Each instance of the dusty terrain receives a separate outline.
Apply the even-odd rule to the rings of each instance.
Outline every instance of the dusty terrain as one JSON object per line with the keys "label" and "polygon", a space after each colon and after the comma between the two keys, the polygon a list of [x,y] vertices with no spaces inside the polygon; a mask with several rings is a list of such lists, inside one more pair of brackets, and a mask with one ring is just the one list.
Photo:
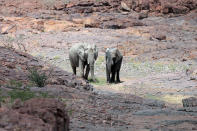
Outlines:
{"label": "dusty terrain", "polygon": [[[197,82],[196,78],[197,60],[197,2],[194,0],[147,0],[138,0],[126,1],[112,0],[66,1],[44,0],[40,1],[36,0],[20,0],[16,1],[10,0],[0,0],[0,45],[4,47],[0,47],[0,85],[6,89],[5,85],[11,80],[21,81],[24,86],[28,86],[28,73],[27,69],[35,66],[48,73],[53,69],[52,75],[46,87],[40,89],[35,87],[30,88],[31,91],[36,91],[47,92],[66,104],[66,109],[72,111],[70,118],[70,129],[74,131],[83,130],[99,130],[130,130],[138,131],[159,130],[174,130],[179,131],[184,130],[197,130],[195,126],[197,122],[196,115],[196,107],[188,108],[182,106],[182,99],[190,97],[196,97],[197,93]],[[99,56],[96,62],[96,66],[95,71],[98,82],[92,83],[93,91],[88,90],[92,88],[92,86],[72,74],[68,57],[68,51],[71,46],[80,42],[95,43],[99,50]],[[107,47],[115,47],[119,48],[124,57],[120,75],[122,83],[118,84],[106,84],[105,75],[105,65],[104,52]]]}

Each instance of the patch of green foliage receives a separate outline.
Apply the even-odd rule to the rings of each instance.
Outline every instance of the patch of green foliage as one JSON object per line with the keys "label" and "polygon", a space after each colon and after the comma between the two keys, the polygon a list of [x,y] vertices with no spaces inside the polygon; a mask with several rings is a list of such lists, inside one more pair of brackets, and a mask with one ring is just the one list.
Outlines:
{"label": "patch of green foliage", "polygon": [[12,90],[8,92],[8,96],[10,97],[12,103],[15,99],[20,99],[21,101],[25,101],[30,99],[36,97],[36,94],[33,92],[26,90],[19,90],[16,89]]}
{"label": "patch of green foliage", "polygon": [[53,60],[58,60],[62,57],[58,56],[55,56],[54,55]]}
{"label": "patch of green foliage", "polygon": [[106,79],[102,77],[96,78],[96,81],[95,82],[90,80],[89,78],[89,80],[91,84],[101,86],[106,85]]}
{"label": "patch of green foliage", "polygon": [[52,98],[55,97],[50,95],[46,92],[39,92],[38,95],[38,97],[45,98]]}
{"label": "patch of green foliage", "polygon": [[9,102],[13,103],[16,99],[20,99],[21,101],[25,101],[30,99],[33,98],[50,98],[54,97],[50,95],[46,92],[34,92],[29,90],[25,90],[13,89],[14,90],[6,91],[0,90],[0,103],[3,103],[7,100],[5,99],[9,99]]}
{"label": "patch of green foliage", "polygon": [[8,85],[12,87],[17,87],[15,88],[22,87],[23,83],[20,81],[14,80],[10,80]]}
{"label": "patch of green foliage", "polygon": [[158,96],[150,95],[152,94],[148,94],[144,97],[148,99],[158,100],[162,100],[162,98]]}
{"label": "patch of green foliage", "polygon": [[31,69],[30,71],[29,69],[30,75],[28,76],[31,82],[32,81],[35,85],[36,83],[36,86],[40,87],[44,87],[46,83],[46,81],[48,78],[45,73],[39,73],[37,69]]}

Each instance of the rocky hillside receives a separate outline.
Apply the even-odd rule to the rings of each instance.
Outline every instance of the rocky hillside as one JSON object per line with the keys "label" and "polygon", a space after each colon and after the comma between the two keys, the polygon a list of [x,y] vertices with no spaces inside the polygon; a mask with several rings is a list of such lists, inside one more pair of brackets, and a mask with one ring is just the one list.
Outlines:
{"label": "rocky hillside", "polygon": [[28,76],[31,74],[29,70],[33,69],[34,68],[40,72],[41,72],[45,73],[48,78],[47,86],[48,85],[54,84],[59,85],[64,85],[71,88],[78,88],[87,90],[91,90],[91,86],[85,82],[81,80],[72,74],[57,68],[58,67],[52,67],[41,61],[35,58],[30,55],[11,49],[11,50],[4,47],[0,47],[1,52],[0,55],[0,75],[1,73],[0,80],[0,85],[4,85],[9,83],[11,81],[16,81],[21,82],[24,86],[28,86],[30,83]]}
{"label": "rocky hillside", "polygon": [[[57,99],[60,94],[55,98],[55,92],[52,87],[55,86],[62,86],[67,89],[71,88],[75,88],[82,91],[92,90],[92,86],[87,83],[81,79],[67,72],[57,68],[49,65],[26,53],[3,47],[0,47],[0,110],[0,129],[3,130],[9,130],[9,131],[17,129],[20,130],[40,130],[52,131],[56,130],[58,131],[62,130],[67,131],[69,130],[69,122],[68,109],[65,109],[65,103],[64,103]],[[30,70],[35,69],[39,71],[39,74],[45,73],[47,78],[47,83],[43,86],[48,86],[49,90],[52,89],[52,91],[48,91],[44,90],[40,91],[36,84],[31,82],[36,82],[30,80],[29,76],[33,75]],[[48,93],[53,95],[49,98]],[[39,98],[33,98],[37,96]],[[35,89],[32,88],[35,87]]]}

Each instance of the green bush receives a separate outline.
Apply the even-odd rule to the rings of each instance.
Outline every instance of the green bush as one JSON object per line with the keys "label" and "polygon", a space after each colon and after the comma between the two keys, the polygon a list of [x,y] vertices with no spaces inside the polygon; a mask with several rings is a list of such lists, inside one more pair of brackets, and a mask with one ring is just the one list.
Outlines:
{"label": "green bush", "polygon": [[26,90],[13,90],[8,92],[8,96],[10,97],[12,103],[15,99],[21,99],[21,101],[25,101],[30,99],[36,97],[36,94],[33,92]]}
{"label": "green bush", "polygon": [[30,73],[29,78],[32,82],[36,84],[36,86],[40,87],[44,87],[46,83],[46,81],[48,78],[45,73],[39,73],[37,69],[33,69],[29,70]]}
{"label": "green bush", "polygon": [[17,87],[22,87],[23,85],[24,84],[20,81],[12,80],[9,81],[9,86],[19,88]]}

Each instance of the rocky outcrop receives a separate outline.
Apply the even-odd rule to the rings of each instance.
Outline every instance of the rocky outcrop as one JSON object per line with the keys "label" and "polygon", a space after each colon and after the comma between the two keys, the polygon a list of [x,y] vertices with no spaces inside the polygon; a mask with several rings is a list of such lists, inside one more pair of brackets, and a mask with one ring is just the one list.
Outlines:
{"label": "rocky outcrop", "polygon": [[184,14],[189,12],[189,11],[197,8],[197,2],[194,0],[133,0],[129,1],[125,1],[130,8],[138,12],[142,11],[143,10],[148,10],[150,14],[151,13],[154,12],[154,14],[167,14],[171,13],[176,14]]}
{"label": "rocky outcrop", "polygon": [[28,85],[29,81],[30,82],[28,78],[29,74],[29,69],[34,68],[38,69],[41,72],[45,72],[48,78],[47,83],[47,84],[52,85],[52,84],[61,85],[65,85],[66,87],[70,87],[79,89],[88,90],[92,90],[92,86],[90,85],[80,78],[78,78],[74,75],[71,73],[69,73],[58,68],[49,66],[50,65],[45,64],[45,62],[39,60],[28,54],[13,50],[14,49],[8,49],[4,47],[0,47],[0,85],[6,85],[11,81],[19,81],[24,85],[22,86]]}
{"label": "rocky outcrop", "polygon": [[46,99],[36,98],[24,102],[24,104],[18,104],[21,102],[18,102],[12,109],[4,108],[6,107],[0,108],[0,130],[5,130],[9,131],[16,130],[27,130],[31,131],[35,130],[40,131],[68,131],[69,129],[69,118],[65,109],[64,104],[54,99]]}
{"label": "rocky outcrop", "polygon": [[[183,14],[188,13],[188,12],[197,8],[197,1],[195,0],[128,0],[122,0],[124,1],[116,0],[79,0],[73,0],[69,2],[65,2],[61,0],[59,1],[49,1],[51,2],[36,0],[19,0],[15,1],[9,0],[0,0],[0,12],[1,14],[18,16],[38,16],[38,8],[40,13],[47,10],[51,10],[51,12],[45,12],[45,15],[49,15],[45,18],[49,18],[53,17],[56,18],[60,15],[59,19],[64,19],[63,15],[61,14],[74,14],[78,13],[82,14],[86,14],[99,12],[104,13],[110,13],[114,12],[119,13],[124,11],[129,12],[133,11],[140,12],[146,10],[150,13],[149,14],[155,15],[168,14]],[[59,13],[57,12],[62,11],[64,12]],[[43,15],[42,18],[44,17]]]}
{"label": "rocky outcrop", "polygon": [[176,14],[184,14],[189,12],[189,11],[197,8],[197,2],[194,0],[132,0],[128,1],[124,0],[123,1],[113,0],[109,0],[99,1],[95,0],[89,1],[81,0],[83,1],[76,1],[72,2],[66,6],[65,11],[70,14],[73,13],[84,13],[103,12],[121,12],[121,10],[124,11],[130,11],[131,9],[137,12],[140,12],[144,10],[148,10],[150,12],[148,13],[163,14],[167,14],[171,13]]}
{"label": "rocky outcrop", "polygon": [[145,26],[145,24],[139,20],[137,15],[126,15],[118,13],[108,13],[104,14],[100,13],[96,13],[98,14],[88,16],[84,21],[85,21],[84,26],[88,28],[93,28],[110,29],[122,29],[135,26]]}

